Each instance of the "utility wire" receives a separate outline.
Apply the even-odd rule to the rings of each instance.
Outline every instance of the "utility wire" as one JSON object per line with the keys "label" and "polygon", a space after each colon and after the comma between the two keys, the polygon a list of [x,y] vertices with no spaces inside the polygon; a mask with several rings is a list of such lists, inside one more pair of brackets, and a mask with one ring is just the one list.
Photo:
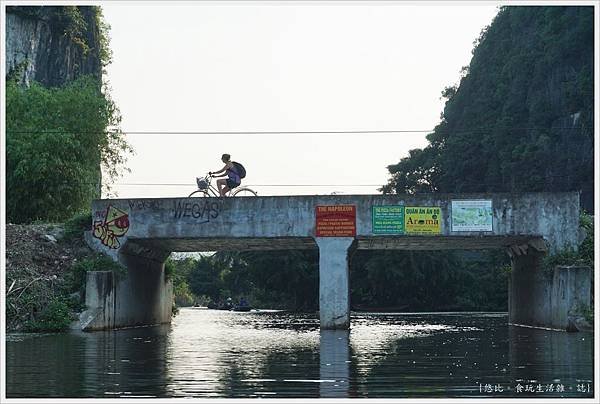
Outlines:
{"label": "utility wire", "polygon": [[[244,184],[244,186],[253,187],[319,187],[365,187],[382,186],[382,184]],[[196,184],[190,183],[117,183],[108,185],[115,186],[181,186],[191,186]]]}
{"label": "utility wire", "polygon": [[15,134],[69,134],[73,133],[82,134],[105,134],[134,135],[260,135],[264,134],[268,135],[277,134],[378,134],[401,133],[436,133],[440,134],[457,133],[489,133],[499,130],[540,130],[544,131],[553,130],[582,130],[585,128],[576,127],[493,127],[495,128],[455,129],[443,129],[436,131],[432,129],[425,130],[421,129],[409,130],[341,130],[333,131],[329,130],[319,131],[314,130],[312,131],[121,131],[89,131],[67,130],[17,130],[7,129],[5,132]]}
{"label": "utility wire", "polygon": [[[262,184],[244,183],[244,186],[255,187],[326,187],[369,187],[387,185],[391,184],[312,184]],[[467,178],[461,178],[461,184],[491,186],[504,186],[517,185],[526,183],[519,178],[508,178],[504,181],[489,181],[471,180]],[[109,182],[103,183],[104,186],[192,186],[196,186],[194,181],[183,183],[168,182],[164,183],[121,183],[117,182],[113,183]],[[549,184],[549,179],[558,178],[571,178],[575,180],[585,175],[578,173],[571,173],[569,174],[539,174],[544,178],[540,183]],[[68,185],[73,184],[97,186],[97,182],[73,180],[68,180],[64,181],[44,181],[53,185]],[[394,174],[390,174],[391,178],[387,179],[395,182]],[[593,173],[589,173],[593,177]]]}
{"label": "utility wire", "polygon": [[42,130],[38,131],[26,130],[13,130],[7,129],[6,133],[25,134],[63,134],[70,133],[93,134],[115,134],[138,135],[239,135],[280,134],[344,134],[391,133],[427,133],[432,130],[371,130],[321,131],[117,131],[88,131],[66,130]]}

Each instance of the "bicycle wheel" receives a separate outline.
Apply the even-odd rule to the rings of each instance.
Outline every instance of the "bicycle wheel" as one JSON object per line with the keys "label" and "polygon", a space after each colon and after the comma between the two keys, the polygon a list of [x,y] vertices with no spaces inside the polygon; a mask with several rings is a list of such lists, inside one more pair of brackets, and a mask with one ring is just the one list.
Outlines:
{"label": "bicycle wheel", "polygon": [[200,190],[198,189],[191,193],[188,197],[208,197],[208,195],[206,191],[204,190]]}
{"label": "bicycle wheel", "polygon": [[257,193],[249,188],[239,188],[234,190],[231,194],[231,196],[242,197],[248,197],[257,196]]}

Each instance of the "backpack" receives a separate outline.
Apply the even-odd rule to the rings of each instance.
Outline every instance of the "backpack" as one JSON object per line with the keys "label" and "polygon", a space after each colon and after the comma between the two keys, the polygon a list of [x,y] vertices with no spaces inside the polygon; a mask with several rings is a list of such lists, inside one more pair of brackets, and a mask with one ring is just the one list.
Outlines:
{"label": "backpack", "polygon": [[237,172],[241,179],[245,178],[246,174],[246,171],[242,164],[238,163],[239,162],[232,161],[232,162],[235,167]]}

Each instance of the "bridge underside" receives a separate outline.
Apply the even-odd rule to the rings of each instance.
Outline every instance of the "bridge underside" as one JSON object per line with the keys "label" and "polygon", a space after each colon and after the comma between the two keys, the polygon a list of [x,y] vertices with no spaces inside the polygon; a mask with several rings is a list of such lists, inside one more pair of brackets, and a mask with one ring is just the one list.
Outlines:
{"label": "bridge underside", "polygon": [[[437,236],[422,236],[400,237],[386,236],[366,237],[362,236],[356,237],[356,249],[362,249],[384,250],[389,249],[414,250],[453,250],[494,249],[506,248],[516,245],[524,245],[534,240],[541,241],[541,236],[486,236],[481,237],[471,236],[453,236],[449,237]],[[234,250],[238,251],[261,250],[319,249],[315,240],[311,237],[281,237],[277,238],[170,238],[136,239],[132,238],[128,240],[145,248],[176,252],[192,252]]]}

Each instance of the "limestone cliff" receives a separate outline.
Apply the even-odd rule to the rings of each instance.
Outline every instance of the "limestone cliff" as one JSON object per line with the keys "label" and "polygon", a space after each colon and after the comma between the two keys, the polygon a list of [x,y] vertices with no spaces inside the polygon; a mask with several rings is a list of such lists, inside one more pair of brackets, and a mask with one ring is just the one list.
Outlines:
{"label": "limestone cliff", "polygon": [[100,29],[99,8],[90,6],[68,7],[42,6],[14,6],[6,8],[6,70],[7,76],[17,75],[21,82],[27,84],[33,80],[49,87],[60,86],[82,75],[92,75],[101,78],[102,70],[102,41]]}

